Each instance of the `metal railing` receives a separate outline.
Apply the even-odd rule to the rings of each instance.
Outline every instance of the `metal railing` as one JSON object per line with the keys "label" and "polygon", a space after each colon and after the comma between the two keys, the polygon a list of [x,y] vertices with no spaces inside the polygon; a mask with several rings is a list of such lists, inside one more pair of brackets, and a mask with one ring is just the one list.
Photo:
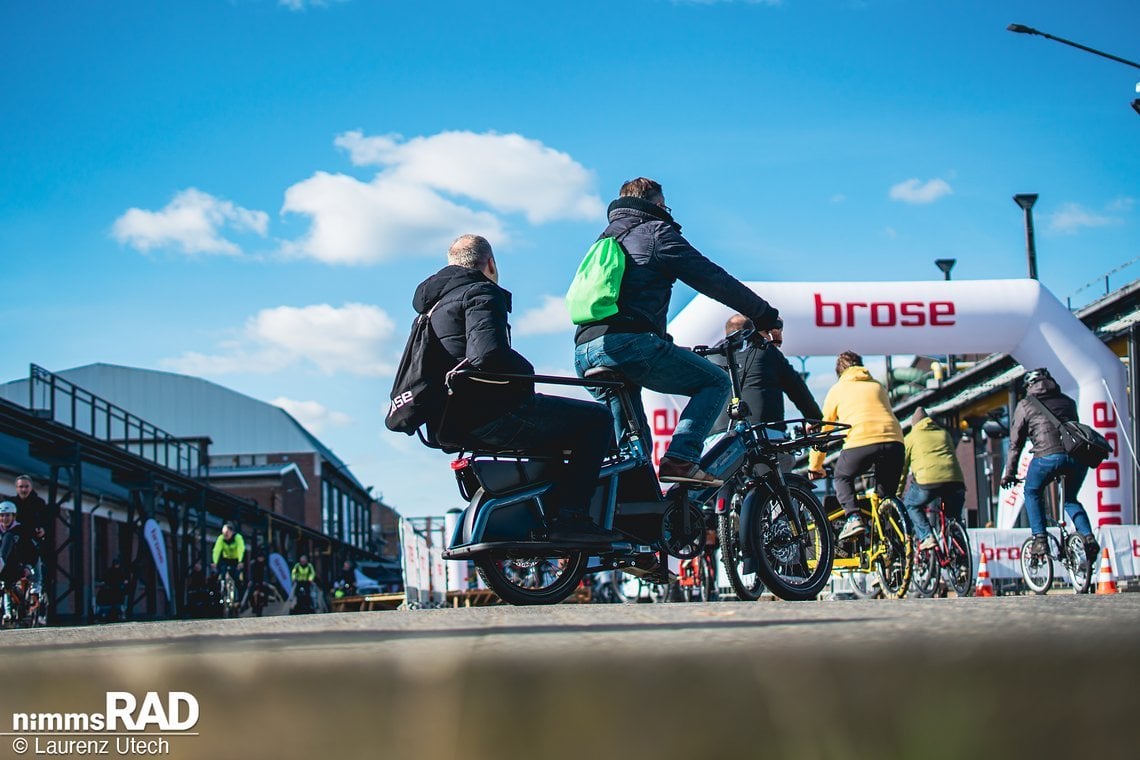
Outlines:
{"label": "metal railing", "polygon": [[205,478],[208,473],[208,438],[180,438],[77,385],[35,364],[30,364],[29,408],[37,415],[114,445],[144,459],[193,478]]}

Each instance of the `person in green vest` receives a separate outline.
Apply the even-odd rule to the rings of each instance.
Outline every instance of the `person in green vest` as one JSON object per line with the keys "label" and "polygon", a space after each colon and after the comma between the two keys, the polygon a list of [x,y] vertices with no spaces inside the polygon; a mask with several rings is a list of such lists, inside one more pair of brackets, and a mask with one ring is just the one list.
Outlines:
{"label": "person in green vest", "polygon": [[[947,431],[930,418],[923,407],[919,407],[911,417],[912,429],[904,438],[904,467],[898,493],[910,515],[919,549],[926,550],[935,548],[936,541],[926,515],[926,509],[941,499],[948,519],[959,520],[965,500],[964,476],[956,457],[953,440]],[[913,472],[913,482],[906,489],[906,472]]]}

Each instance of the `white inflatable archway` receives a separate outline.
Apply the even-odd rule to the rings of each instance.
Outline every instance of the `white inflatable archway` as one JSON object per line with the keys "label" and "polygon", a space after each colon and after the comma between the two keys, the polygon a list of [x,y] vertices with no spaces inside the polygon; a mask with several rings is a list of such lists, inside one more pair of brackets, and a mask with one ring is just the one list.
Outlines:
{"label": "white inflatable archway", "polygon": [[[1113,455],[1088,476],[1079,496],[1095,527],[1135,521],[1131,493],[1132,474],[1124,438],[1131,425],[1127,402],[1125,369],[1118,357],[1036,280],[821,283],[749,282],[748,286],[779,309],[785,325],[783,352],[789,355],[834,355],[849,349],[865,355],[916,354],[1009,353],[1026,368],[1047,367],[1063,391],[1076,399],[1081,420],[1098,429],[1114,445]],[[669,331],[679,346],[712,345],[724,336],[724,324],[733,310],[700,294],[669,323]],[[661,453],[676,423],[677,411],[685,401],[646,391],[645,406],[654,430],[655,453]],[[1015,493],[1003,493],[1000,512],[1004,521],[1013,522],[1020,502],[1020,486]]]}

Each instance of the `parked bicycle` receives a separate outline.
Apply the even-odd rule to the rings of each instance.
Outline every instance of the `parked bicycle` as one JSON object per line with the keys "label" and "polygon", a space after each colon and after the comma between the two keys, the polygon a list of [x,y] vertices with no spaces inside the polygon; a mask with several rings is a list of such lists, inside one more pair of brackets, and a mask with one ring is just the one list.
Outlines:
{"label": "parked bicycle", "polygon": [[[833,566],[835,571],[848,576],[854,595],[864,597],[881,595],[893,598],[902,598],[906,595],[913,568],[914,557],[911,525],[903,504],[894,497],[881,498],[868,476],[864,476],[864,483],[868,484],[858,502],[859,511],[867,528],[863,534],[847,541],[837,543]],[[842,508],[837,508],[827,515],[835,538],[841,533],[846,516]]]}
{"label": "parked bicycle", "polygon": [[[1032,535],[1022,544],[1020,561],[1022,576],[1028,588],[1037,594],[1046,594],[1052,587],[1055,575],[1054,562],[1058,562],[1065,568],[1075,594],[1081,594],[1089,591],[1093,574],[1092,567],[1092,558],[1088,557],[1083,537],[1078,533],[1070,532],[1066,520],[1058,521],[1053,515],[1055,508],[1051,507],[1045,516],[1048,551],[1043,554],[1034,554],[1032,550],[1034,541]],[[1058,482],[1061,496],[1058,503],[1064,503],[1064,483]],[[1047,528],[1057,528],[1056,535]]]}
{"label": "parked bicycle", "polygon": [[971,595],[974,585],[973,562],[967,531],[958,519],[947,519],[943,502],[939,500],[936,508],[927,512],[933,519],[929,520],[936,543],[934,548],[926,550],[916,549],[912,577],[912,583],[919,596],[932,597],[941,592],[943,584],[954,591],[959,597]]}
{"label": "parked bicycle", "polygon": [[[731,432],[702,461],[701,468],[727,481],[724,488],[693,490],[676,483],[663,495],[644,443],[647,439],[629,401],[629,384],[613,370],[590,371],[585,379],[492,373],[463,369],[448,376],[449,397],[454,377],[466,377],[602,388],[616,395],[624,412],[618,449],[604,462],[590,510],[591,518],[604,528],[619,531],[624,539],[602,545],[551,540],[547,534],[547,499],[552,486],[550,461],[521,451],[465,451],[447,442],[425,438],[425,443],[461,455],[451,464],[461,493],[469,503],[446,550],[444,559],[473,560],[486,585],[511,604],[553,604],[571,595],[584,574],[619,569],[655,584],[672,582],[665,556],[686,560],[703,553],[706,542],[704,506],[737,518],[721,527],[722,550],[728,537],[741,562],[754,561],[762,579],[776,595],[789,600],[814,598],[826,583],[831,567],[831,539],[822,510],[811,491],[784,479],[775,464],[779,451],[833,441],[838,433],[816,434],[779,448],[764,439],[762,424]],[[753,331],[742,329],[705,353],[738,350]]]}

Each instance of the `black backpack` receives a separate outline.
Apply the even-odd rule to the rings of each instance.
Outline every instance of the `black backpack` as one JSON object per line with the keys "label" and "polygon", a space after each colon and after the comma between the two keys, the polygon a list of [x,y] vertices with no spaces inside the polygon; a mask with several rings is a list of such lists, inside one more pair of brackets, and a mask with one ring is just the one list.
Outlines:
{"label": "black backpack", "polygon": [[384,422],[390,431],[412,435],[427,422],[430,414],[442,409],[446,395],[444,377],[454,364],[431,327],[431,315],[444,300],[440,299],[428,312],[416,316],[395,376],[390,396],[391,402]]}
{"label": "black backpack", "polygon": [[1048,417],[1057,428],[1062,446],[1065,452],[1080,464],[1090,468],[1095,468],[1111,454],[1113,450],[1111,445],[1104,436],[1089,426],[1078,421],[1061,421],[1037,396],[1030,395],[1026,396]]}

